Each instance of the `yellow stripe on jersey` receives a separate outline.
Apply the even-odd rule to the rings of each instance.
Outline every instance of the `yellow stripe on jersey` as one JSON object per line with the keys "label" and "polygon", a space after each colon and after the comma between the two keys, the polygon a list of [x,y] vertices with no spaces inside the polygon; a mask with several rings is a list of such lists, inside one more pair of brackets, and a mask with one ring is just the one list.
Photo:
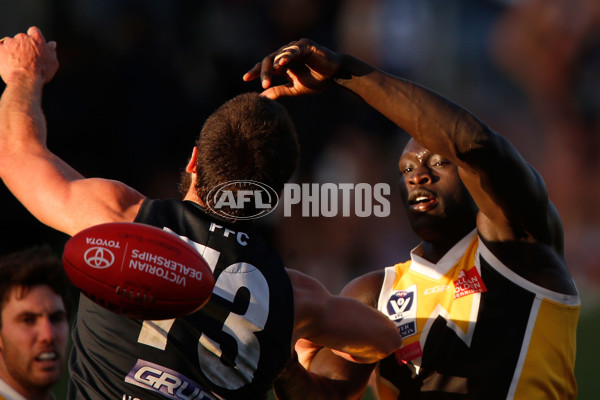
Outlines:
{"label": "yellow stripe on jersey", "polygon": [[533,327],[521,350],[521,356],[525,360],[519,360],[520,367],[519,376],[515,376],[513,382],[517,382],[516,389],[512,388],[508,398],[516,400],[543,399],[562,399],[566,400],[575,399],[576,383],[573,373],[575,362],[576,340],[576,330],[580,306],[562,304],[538,296],[536,300],[538,307],[533,310],[529,323]]}

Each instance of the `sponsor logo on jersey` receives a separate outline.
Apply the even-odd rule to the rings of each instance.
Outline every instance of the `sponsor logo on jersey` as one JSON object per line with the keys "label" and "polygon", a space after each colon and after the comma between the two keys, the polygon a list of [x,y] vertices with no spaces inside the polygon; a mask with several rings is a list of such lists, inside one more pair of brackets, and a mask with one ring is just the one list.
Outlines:
{"label": "sponsor logo on jersey", "polygon": [[144,360],[138,359],[138,361],[126,377],[125,382],[159,393],[167,398],[177,400],[217,400],[218,398],[209,391],[196,382],[182,374],[160,365],[155,364]]}
{"label": "sponsor logo on jersey", "polygon": [[87,265],[93,268],[98,269],[105,269],[109,267],[113,264],[115,260],[115,256],[109,249],[102,247],[90,247],[85,251],[84,256],[84,260]]}
{"label": "sponsor logo on jersey", "polygon": [[122,400],[141,400],[140,398],[129,395],[128,395],[124,393],[122,396]]}
{"label": "sponsor logo on jersey", "polygon": [[469,295],[477,293],[482,293],[488,291],[476,267],[472,267],[471,269],[467,270],[461,270],[457,278],[454,282],[455,290],[454,298],[457,299]]}
{"label": "sponsor logo on jersey", "polygon": [[450,285],[439,285],[434,287],[426,288],[424,291],[424,295],[428,295],[443,292],[448,290],[452,290],[454,288]]}
{"label": "sponsor logo on jersey", "polygon": [[419,341],[412,343],[407,345],[397,350],[394,354],[394,356],[397,362],[406,364],[410,361],[422,356],[422,349]]}

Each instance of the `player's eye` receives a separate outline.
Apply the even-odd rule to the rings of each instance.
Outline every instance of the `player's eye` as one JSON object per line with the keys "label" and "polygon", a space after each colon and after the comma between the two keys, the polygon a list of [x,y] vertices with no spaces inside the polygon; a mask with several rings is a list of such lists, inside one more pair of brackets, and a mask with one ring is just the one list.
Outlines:
{"label": "player's eye", "polygon": [[430,164],[433,167],[443,167],[450,164],[450,161],[440,158],[433,158]]}
{"label": "player's eye", "polygon": [[408,174],[414,171],[414,168],[411,166],[400,166],[400,172],[404,175]]}
{"label": "player's eye", "polygon": [[21,318],[21,322],[26,325],[34,325],[36,321],[36,317],[34,316],[25,316]]}

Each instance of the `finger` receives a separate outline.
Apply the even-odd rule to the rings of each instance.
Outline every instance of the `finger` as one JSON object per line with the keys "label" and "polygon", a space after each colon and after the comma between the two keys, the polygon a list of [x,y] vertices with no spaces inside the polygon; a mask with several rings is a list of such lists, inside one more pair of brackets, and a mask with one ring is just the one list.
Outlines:
{"label": "finger", "polygon": [[289,61],[282,61],[288,59],[295,54],[299,52],[300,48],[294,44],[289,44],[264,58],[261,65],[260,71],[262,87],[267,90],[271,84],[271,77],[273,73],[277,73],[277,69],[281,66],[287,63]]}
{"label": "finger", "polygon": [[260,72],[261,84],[264,90],[265,89],[269,88],[271,84],[271,74],[273,69],[273,65],[271,59],[271,57],[267,57],[262,61]]}
{"label": "finger", "polygon": [[56,50],[57,44],[57,42],[55,41],[51,41],[47,43],[48,47],[52,50]]}
{"label": "finger", "polygon": [[275,100],[281,97],[290,96],[292,95],[291,84],[281,85],[270,87],[262,92],[261,95],[262,96]]}
{"label": "finger", "polygon": [[273,63],[274,67],[279,67],[284,65],[289,62],[289,59],[294,55],[299,53],[300,49],[298,45],[290,45],[280,50],[280,51],[274,58]]}
{"label": "finger", "polygon": [[5,38],[0,39],[0,45],[4,44],[4,42],[7,38],[8,40],[8,37],[3,37]]}
{"label": "finger", "polygon": [[251,81],[255,79],[260,75],[260,71],[261,65],[260,63],[257,63],[254,67],[243,75],[242,79],[247,82]]}
{"label": "finger", "polygon": [[40,29],[34,26],[33,26],[28,29],[27,34],[33,38],[36,42],[40,43],[44,43],[45,39]]}
{"label": "finger", "polygon": [[261,96],[266,97],[272,100],[276,100],[279,96],[277,95],[277,91],[272,87],[273,88],[269,88],[260,93]]}

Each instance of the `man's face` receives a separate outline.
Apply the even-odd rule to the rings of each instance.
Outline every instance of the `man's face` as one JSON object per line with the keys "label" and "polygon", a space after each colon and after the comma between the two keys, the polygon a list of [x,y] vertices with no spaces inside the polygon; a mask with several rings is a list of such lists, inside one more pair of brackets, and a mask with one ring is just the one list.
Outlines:
{"label": "man's face", "polygon": [[47,390],[60,379],[65,363],[69,330],[67,315],[62,298],[47,285],[39,285],[29,288],[22,297],[20,288],[13,288],[9,293],[1,313],[2,323],[0,330],[0,376],[12,387],[23,394],[34,393]]}
{"label": "man's face", "polygon": [[403,200],[410,222],[418,235],[421,228],[429,229],[454,218],[460,215],[473,215],[476,208],[470,195],[460,178],[457,165],[444,157],[425,148],[414,140],[409,140],[399,160],[399,168],[401,175],[401,191]]}

